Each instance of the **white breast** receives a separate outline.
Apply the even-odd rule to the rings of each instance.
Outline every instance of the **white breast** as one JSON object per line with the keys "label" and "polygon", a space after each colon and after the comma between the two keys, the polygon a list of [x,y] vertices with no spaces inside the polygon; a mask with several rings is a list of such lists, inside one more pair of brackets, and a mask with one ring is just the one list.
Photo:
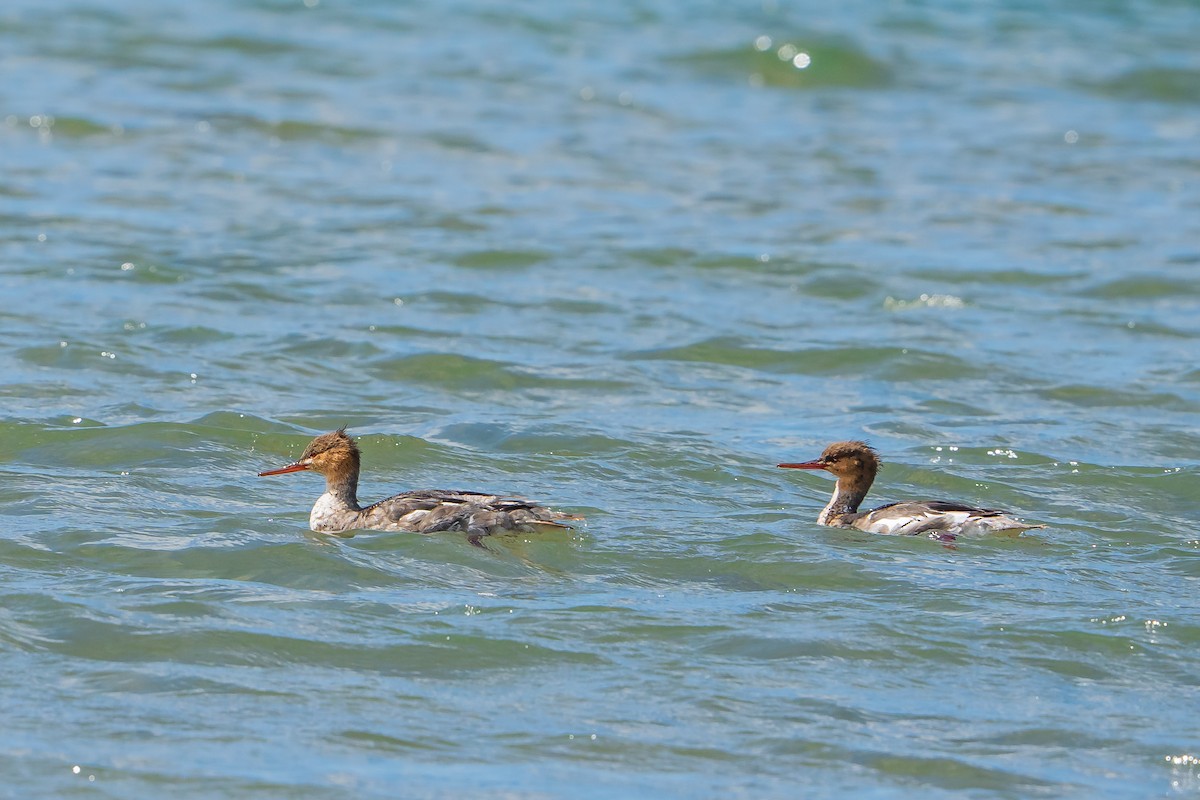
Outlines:
{"label": "white breast", "polygon": [[320,496],[314,505],[310,514],[310,529],[319,532],[340,532],[352,528],[359,513],[349,508],[330,492],[326,492]]}

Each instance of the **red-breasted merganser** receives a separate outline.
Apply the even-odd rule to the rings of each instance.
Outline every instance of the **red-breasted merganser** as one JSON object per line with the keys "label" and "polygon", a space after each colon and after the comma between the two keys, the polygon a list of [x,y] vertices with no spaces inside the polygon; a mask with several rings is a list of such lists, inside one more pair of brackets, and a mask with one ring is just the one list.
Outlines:
{"label": "red-breasted merganser", "polygon": [[880,461],[874,449],[861,441],[845,441],[829,445],[818,459],[801,463],[781,463],[778,468],[825,470],[836,476],[837,480],[831,500],[818,516],[818,524],[834,527],[853,528],[874,533],[907,535],[926,534],[941,538],[960,535],[1009,531],[1022,531],[1046,526],[1026,524],[999,510],[978,508],[958,503],[939,501],[915,501],[891,503],[867,512],[857,511],[877,475]]}
{"label": "red-breasted merganser", "polygon": [[260,477],[310,470],[320,473],[326,478],[326,491],[317,501],[310,514],[310,527],[314,532],[337,533],[353,530],[406,531],[420,533],[444,531],[465,531],[474,545],[484,535],[512,531],[533,531],[540,527],[570,528],[557,520],[582,518],[548,509],[523,499],[467,491],[421,490],[401,493],[365,507],[360,506],[356,495],[360,469],[360,452],[354,440],[342,429],[316,437],[307,447],[299,460],[281,468],[259,472]]}

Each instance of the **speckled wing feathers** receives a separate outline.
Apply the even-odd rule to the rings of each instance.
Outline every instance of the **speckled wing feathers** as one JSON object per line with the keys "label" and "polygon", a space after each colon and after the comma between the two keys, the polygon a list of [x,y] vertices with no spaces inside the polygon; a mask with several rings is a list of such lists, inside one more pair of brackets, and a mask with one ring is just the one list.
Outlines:
{"label": "speckled wing feathers", "polygon": [[954,534],[992,532],[1006,530],[1022,530],[1034,527],[1007,516],[1003,511],[978,508],[959,503],[943,501],[922,501],[918,502],[901,502],[884,505],[869,512],[843,516],[844,524],[869,532],[899,535],[914,535],[944,532]]}
{"label": "speckled wing feathers", "polygon": [[557,520],[570,519],[570,515],[544,508],[523,499],[462,491],[424,490],[399,494],[364,508],[361,513],[361,526],[365,528],[429,533],[452,530],[464,531],[473,536],[481,536],[510,530],[530,530],[538,526],[568,527]]}

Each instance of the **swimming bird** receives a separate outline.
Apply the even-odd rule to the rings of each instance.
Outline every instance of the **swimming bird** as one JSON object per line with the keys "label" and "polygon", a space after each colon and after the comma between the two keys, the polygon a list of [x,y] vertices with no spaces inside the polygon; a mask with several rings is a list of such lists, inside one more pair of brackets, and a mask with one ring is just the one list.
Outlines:
{"label": "swimming bird", "polygon": [[312,470],[326,478],[326,491],[316,502],[310,514],[310,529],[331,534],[354,530],[405,531],[419,533],[446,531],[465,531],[473,544],[479,544],[479,538],[489,534],[513,531],[533,531],[539,528],[571,528],[558,520],[582,518],[545,508],[521,498],[466,491],[426,490],[404,492],[364,507],[359,504],[357,493],[361,457],[356,442],[343,428],[314,438],[298,460],[281,468],[259,472],[260,477]]}
{"label": "swimming bird", "polygon": [[780,468],[824,470],[836,476],[837,480],[832,497],[818,517],[817,523],[833,527],[853,528],[872,533],[909,535],[926,534],[939,538],[952,538],[958,535],[1010,531],[1022,531],[1046,526],[1024,523],[999,510],[979,508],[953,502],[937,501],[908,501],[888,504],[867,512],[858,511],[876,476],[880,463],[879,457],[873,448],[861,441],[844,441],[829,445],[818,459],[806,462],[777,464]]}

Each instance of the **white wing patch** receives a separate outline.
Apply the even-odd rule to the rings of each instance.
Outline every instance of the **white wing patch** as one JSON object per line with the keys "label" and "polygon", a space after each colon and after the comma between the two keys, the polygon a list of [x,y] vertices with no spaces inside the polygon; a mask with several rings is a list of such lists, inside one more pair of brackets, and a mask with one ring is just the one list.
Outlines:
{"label": "white wing patch", "polygon": [[924,533],[944,533],[952,535],[967,535],[992,533],[1005,530],[1025,530],[1035,526],[1028,525],[1002,514],[979,515],[966,510],[940,510],[920,508],[919,504],[900,504],[901,507],[885,507],[869,513],[853,522],[852,526],[870,533],[901,535],[914,535]]}
{"label": "white wing patch", "polygon": [[909,535],[931,531],[942,531],[950,533],[960,532],[971,516],[968,512],[959,511],[947,512],[935,512],[931,511],[915,514],[888,514],[886,508],[881,514],[872,513],[857,521],[855,526],[865,531],[882,534]]}

